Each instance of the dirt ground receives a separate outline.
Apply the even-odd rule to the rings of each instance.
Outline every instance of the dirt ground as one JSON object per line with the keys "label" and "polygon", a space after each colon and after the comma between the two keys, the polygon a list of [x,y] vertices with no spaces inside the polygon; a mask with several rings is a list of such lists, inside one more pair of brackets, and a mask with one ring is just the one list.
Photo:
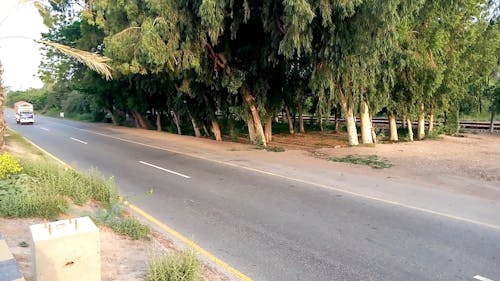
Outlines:
{"label": "dirt ground", "polygon": [[[151,240],[132,240],[126,237],[115,234],[113,231],[105,227],[100,227],[100,239],[102,274],[102,281],[120,280],[121,281],[142,281],[146,280],[149,259],[153,254],[164,253],[178,249],[174,247],[171,241],[158,232],[153,232]],[[0,218],[0,229],[13,255],[17,261],[23,275],[27,281],[33,280],[33,270],[31,237],[29,226],[35,224],[43,223],[43,219],[12,219]],[[210,281],[229,280],[225,276],[206,264],[203,265],[204,276],[204,280]],[[27,242],[27,246],[23,242]]]}
{"label": "dirt ground", "polygon": [[[360,155],[375,155],[395,166],[377,172],[393,175],[404,176],[420,181],[428,182],[431,178],[437,185],[441,181],[449,183],[456,177],[459,186],[468,180],[487,184],[496,188],[496,192],[500,193],[500,136],[485,134],[465,134],[460,137],[443,136],[435,139],[422,141],[381,144],[369,146],[347,147],[344,135],[312,133],[306,135],[298,134],[291,136],[286,134],[274,136],[273,146],[282,147],[289,151],[301,151],[304,157]],[[145,280],[148,260],[152,253],[159,250],[171,250],[174,246],[168,238],[156,233],[151,241],[133,241],[117,235],[105,228],[101,228],[102,280]],[[38,219],[0,219],[0,230],[4,235],[27,280],[32,280],[30,248],[19,247],[21,241],[30,241],[28,225],[42,222]],[[123,128],[107,128],[113,131],[125,134],[132,132],[138,135],[147,134],[149,139],[144,142],[178,140],[182,142],[173,141],[168,143],[175,149],[183,149],[183,144],[191,143],[201,150],[212,153],[252,149],[237,143],[228,142],[221,145],[209,141],[172,135],[166,135],[145,131],[133,131]],[[204,265],[205,280],[229,280],[226,276],[206,265]],[[349,170],[354,168],[352,164],[339,163],[341,169]],[[371,172],[372,168],[355,166],[357,170],[362,169],[367,173]]]}
{"label": "dirt ground", "polygon": [[500,181],[500,135],[484,134],[469,134],[457,136],[441,136],[431,140],[408,142],[388,143],[366,146],[348,147],[344,141],[345,137],[332,134],[291,135],[279,135],[274,137],[273,145],[280,146],[286,149],[301,149],[310,152],[312,156],[317,155],[338,156],[357,155],[361,156],[376,155],[394,165],[390,170],[394,174],[405,174],[409,176],[430,178],[441,177],[445,175],[466,177],[491,182]]}

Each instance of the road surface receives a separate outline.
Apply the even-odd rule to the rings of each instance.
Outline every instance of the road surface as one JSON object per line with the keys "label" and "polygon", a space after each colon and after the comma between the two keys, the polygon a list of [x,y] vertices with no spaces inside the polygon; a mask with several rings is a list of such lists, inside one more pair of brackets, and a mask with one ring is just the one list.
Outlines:
{"label": "road surface", "polygon": [[[101,132],[93,133],[95,127],[88,124],[38,116],[34,126],[15,124],[12,111],[7,111],[6,116],[9,126],[36,144],[70,164],[83,170],[96,167],[106,176],[113,175],[121,191],[136,205],[191,239],[207,250],[254,280],[433,280],[480,280],[484,278],[500,281],[500,216],[496,228],[436,215],[431,213],[340,192],[297,181],[192,157],[118,139],[126,139],[125,135],[110,137]],[[153,188],[153,195],[146,195]],[[153,142],[145,139],[145,143]]]}

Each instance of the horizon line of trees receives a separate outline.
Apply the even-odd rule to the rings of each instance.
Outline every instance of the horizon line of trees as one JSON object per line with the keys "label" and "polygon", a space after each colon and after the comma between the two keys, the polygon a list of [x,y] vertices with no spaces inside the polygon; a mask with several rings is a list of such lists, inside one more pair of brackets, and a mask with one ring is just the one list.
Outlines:
{"label": "horizon line of trees", "polygon": [[[445,120],[447,133],[458,132],[458,112],[470,112],[483,105],[487,106],[493,121],[500,106],[500,32],[498,0],[391,0],[387,1],[367,0],[346,1],[330,0],[229,1],[223,0],[172,1],[106,0],[80,1],[84,9],[75,8],[71,1],[51,0],[42,11],[50,30],[44,39],[108,56],[114,69],[113,80],[108,80],[48,48],[40,71],[47,95],[44,106],[56,108],[68,108],[80,112],[96,113],[96,119],[107,114],[116,125],[125,122],[125,116],[130,116],[135,127],[163,129],[167,118],[174,124],[178,133],[183,134],[183,124],[189,123],[195,136],[212,135],[217,141],[222,139],[222,125],[233,129],[235,122],[245,122],[251,143],[265,146],[272,141],[273,119],[281,112],[288,118],[289,133],[305,132],[303,117],[307,113],[316,116],[322,130],[330,114],[345,119],[349,145],[359,145],[358,128],[354,120],[359,119],[361,142],[367,144],[377,142],[377,135],[371,118],[382,113],[389,119],[390,141],[399,141],[396,118],[407,123],[408,139],[413,140],[412,120],[418,120],[416,139],[422,139],[435,130],[433,125],[438,117]],[[297,115],[298,127],[293,121]]]}

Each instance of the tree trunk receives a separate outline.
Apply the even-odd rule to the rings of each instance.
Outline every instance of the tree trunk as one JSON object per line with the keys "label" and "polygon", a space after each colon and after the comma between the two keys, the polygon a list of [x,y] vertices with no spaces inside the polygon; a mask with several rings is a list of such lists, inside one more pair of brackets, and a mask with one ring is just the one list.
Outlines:
{"label": "tree trunk", "polygon": [[420,106],[420,112],[418,120],[418,138],[419,140],[423,140],[425,137],[425,108],[423,102]]}
{"label": "tree trunk", "polygon": [[160,132],[162,131],[161,118],[161,112],[156,111],[156,121],[157,131]]}
{"label": "tree trunk", "polygon": [[222,135],[220,127],[215,112],[215,108],[211,99],[207,94],[203,95],[208,108],[212,126],[212,131],[215,137],[216,142],[217,141],[222,141]]}
{"label": "tree trunk", "polygon": [[107,109],[107,113],[109,114],[113,125],[117,126],[118,124],[118,122],[117,122],[115,114],[109,109]]}
{"label": "tree trunk", "polygon": [[339,113],[341,112],[337,106],[335,108],[335,117],[334,115],[335,122],[334,120],[335,124],[335,133],[338,134],[340,133],[340,123],[339,121],[340,115]]}
{"label": "tree trunk", "polygon": [[302,102],[300,99],[298,102],[299,124],[299,132],[301,133],[305,133],[304,123],[303,118],[303,109]]}
{"label": "tree trunk", "polygon": [[294,124],[291,117],[290,110],[287,104],[285,103],[284,107],[287,117],[288,124],[289,126],[289,131],[292,136],[294,133]]}
{"label": "tree trunk", "polygon": [[189,116],[192,123],[193,129],[196,137],[201,137],[201,134],[200,129],[196,121],[193,116],[192,116],[190,112],[189,111]]}
{"label": "tree trunk", "polygon": [[368,105],[367,103],[363,101],[360,106],[360,121],[361,131],[362,143],[365,144],[372,144],[373,142],[372,134],[371,129],[371,125],[369,111]]}
{"label": "tree trunk", "polygon": [[349,145],[354,146],[360,145],[359,144],[356,125],[354,117],[354,112],[353,108],[354,108],[353,104],[348,104],[347,100],[344,94],[340,92],[341,104],[341,105],[343,109],[346,121],[346,125],[348,134],[348,141]]}
{"label": "tree trunk", "polygon": [[255,104],[254,99],[246,85],[243,85],[242,90],[242,94],[245,101],[248,105],[249,106],[253,121],[255,129],[256,137],[255,135],[257,141],[258,138],[262,142],[262,146],[266,147],[267,145],[263,128],[258,108]]}
{"label": "tree trunk", "polygon": [[205,136],[210,137],[211,136],[205,124],[203,124],[203,130],[205,134]]}
{"label": "tree trunk", "polygon": [[141,114],[135,110],[131,110],[131,112],[134,117],[136,125],[136,127],[143,129],[149,129],[148,123],[147,122]]}
{"label": "tree trunk", "polygon": [[413,135],[412,121],[409,119],[411,118],[407,118],[406,121],[408,129],[408,135],[409,141],[413,141],[414,140]]}
{"label": "tree trunk", "polygon": [[269,143],[272,141],[272,115],[267,115],[265,127],[265,132],[266,142]]}
{"label": "tree trunk", "polygon": [[494,123],[497,111],[496,109],[497,109],[495,105],[494,103],[491,113],[490,124],[490,129],[489,127],[490,133],[493,133],[494,131]]}
{"label": "tree trunk", "polygon": [[182,135],[181,127],[180,124],[180,120],[178,115],[176,111],[174,110],[171,111],[171,112],[173,116],[175,124],[176,124],[177,129],[177,133],[180,135]]}
{"label": "tree trunk", "polygon": [[377,143],[377,140],[376,129],[373,123],[373,117],[371,113],[370,116],[370,123],[371,131],[373,142],[373,143]]}
{"label": "tree trunk", "polygon": [[256,144],[256,137],[255,126],[253,118],[250,111],[249,113],[248,111],[247,122],[248,131],[249,133],[249,137],[250,143],[255,144]]}
{"label": "tree trunk", "polygon": [[435,108],[434,110],[434,105],[432,102],[430,106],[429,120],[428,131],[428,132],[430,136],[433,132],[434,128],[434,114]]}
{"label": "tree trunk", "polygon": [[389,125],[390,135],[390,141],[397,142],[398,140],[398,136],[396,120],[395,116],[392,112],[388,112]]}

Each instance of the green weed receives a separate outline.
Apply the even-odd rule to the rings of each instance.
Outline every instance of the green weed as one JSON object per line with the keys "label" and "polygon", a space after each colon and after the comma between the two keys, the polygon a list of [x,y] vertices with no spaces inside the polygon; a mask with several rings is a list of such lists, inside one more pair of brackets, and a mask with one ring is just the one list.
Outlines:
{"label": "green weed", "polygon": [[150,261],[149,270],[147,274],[147,281],[202,281],[201,265],[193,251],[185,251],[183,252],[175,252],[160,256],[153,256]]}
{"label": "green weed", "polygon": [[366,165],[371,167],[375,169],[380,169],[389,168],[393,166],[392,164],[387,162],[388,161],[381,160],[375,155],[371,155],[366,157],[362,156],[358,156],[348,155],[344,157],[331,157],[327,158],[329,161],[340,162],[356,164]]}
{"label": "green weed", "polygon": [[282,147],[268,147],[267,146],[266,151],[275,152],[283,152],[286,150]]}
{"label": "green weed", "polygon": [[109,227],[114,230],[118,234],[127,236],[135,240],[142,239],[148,239],[151,232],[151,229],[147,226],[141,223],[136,219],[132,217],[124,216],[124,205],[120,203],[116,203],[108,208],[99,210],[98,215],[92,218],[96,223],[104,225]]}

